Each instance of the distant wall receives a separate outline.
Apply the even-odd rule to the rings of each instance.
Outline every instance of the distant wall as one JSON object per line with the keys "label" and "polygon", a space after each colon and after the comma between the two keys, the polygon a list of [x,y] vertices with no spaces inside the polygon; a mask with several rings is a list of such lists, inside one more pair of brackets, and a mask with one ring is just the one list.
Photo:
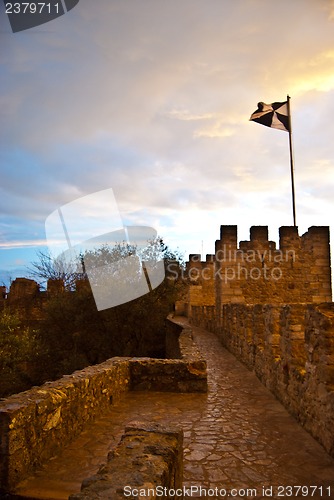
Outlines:
{"label": "distant wall", "polygon": [[[334,303],[324,303],[322,304],[310,304],[266,305],[224,304],[216,318],[214,330],[220,338],[223,344],[239,359],[255,372],[259,378],[308,431],[323,445],[327,452],[334,456]],[[212,328],[212,311],[204,306],[193,306],[192,323]]]}
{"label": "distant wall", "polygon": [[192,342],[191,331],[167,321],[167,330],[173,331],[174,343],[180,341],[179,351],[181,359],[121,358],[113,358],[99,365],[92,366],[65,376],[54,382],[49,382],[40,387],[34,387],[28,391],[10,396],[0,402],[0,490],[8,491],[36,468],[74,439],[82,430],[86,422],[102,414],[128,390],[154,390],[176,392],[205,392],[207,388],[206,362],[201,358],[197,349]]}
{"label": "distant wall", "polygon": [[[43,319],[45,307],[49,298],[65,291],[63,279],[49,279],[47,283],[47,290],[42,292],[37,282],[31,279],[21,277],[14,279],[7,294],[6,287],[2,287],[2,293],[0,292],[0,311],[5,307],[7,308],[13,313],[17,314],[21,320],[23,320],[25,324],[33,324]],[[78,280],[76,288],[79,292],[81,283],[86,283],[86,280]]]}
{"label": "distant wall", "polygon": [[25,278],[16,278],[13,282],[8,293],[6,291],[5,286],[0,294],[0,311],[5,307],[9,309],[12,313],[16,313],[19,317],[27,323],[38,321],[42,318],[44,304],[47,297],[47,292],[41,292],[38,284],[33,280]]}

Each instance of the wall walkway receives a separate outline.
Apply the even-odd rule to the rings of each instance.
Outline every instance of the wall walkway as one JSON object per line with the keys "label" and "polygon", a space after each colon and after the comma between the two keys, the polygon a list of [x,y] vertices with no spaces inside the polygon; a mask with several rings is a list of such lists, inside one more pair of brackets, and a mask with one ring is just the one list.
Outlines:
{"label": "wall walkway", "polygon": [[192,339],[191,330],[166,320],[166,351],[167,359],[114,357],[98,365],[88,367],[53,382],[48,382],[39,387],[34,387],[27,391],[12,395],[0,401],[0,493],[10,491],[21,481],[57,454],[80,434],[88,422],[105,413],[118,401],[123,393],[129,391],[152,391],[184,393],[207,392],[207,378],[206,365]]}
{"label": "wall walkway", "polygon": [[[184,487],[194,487],[192,497],[201,497],[197,489],[233,489],[232,496],[236,498],[297,497],[295,489],[291,495],[288,486],[304,486],[303,494],[299,493],[299,498],[321,499],[334,497],[334,460],[324,450],[294,419],[252,373],[222,346],[215,335],[201,328],[192,327],[194,338],[207,361],[209,390],[208,394],[182,394],[147,392],[126,392],[120,402],[92,424],[69,446],[57,457],[50,461],[45,468],[33,477],[21,483],[16,490],[17,498],[44,499],[58,500],[67,499],[69,494],[79,491],[81,481],[95,473],[100,464],[104,463],[109,449],[117,443],[127,423],[136,420],[182,426],[184,433]],[[176,318],[180,322],[185,322],[186,318]],[[220,498],[219,494],[210,497]]]}

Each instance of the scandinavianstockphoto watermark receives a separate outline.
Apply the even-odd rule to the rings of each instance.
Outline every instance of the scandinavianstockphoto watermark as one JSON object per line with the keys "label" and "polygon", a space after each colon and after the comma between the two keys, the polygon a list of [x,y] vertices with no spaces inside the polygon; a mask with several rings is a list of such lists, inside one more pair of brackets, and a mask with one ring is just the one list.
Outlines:
{"label": "scandinavianstockphoto watermark", "polygon": [[223,245],[222,248],[217,250],[215,254],[215,260],[218,262],[224,262],[235,263],[239,262],[254,263],[259,261],[264,262],[272,262],[276,263],[283,262],[295,262],[296,256],[294,249],[287,249],[284,251],[280,249],[248,249],[244,250],[240,249],[232,249],[227,245]]}
{"label": "scandinavianstockphoto watermark", "polygon": [[[244,250],[238,249],[232,249],[226,245],[216,251],[216,253],[209,262],[201,263],[201,256],[196,254],[192,255],[191,262],[187,269],[182,271],[182,277],[193,282],[199,281],[220,280],[226,283],[230,281],[239,280],[250,280],[254,281],[263,280],[267,281],[271,280],[276,281],[280,280],[283,276],[283,270],[286,264],[293,265],[296,260],[296,254],[294,249],[287,249],[284,251],[280,249],[264,249],[260,250],[248,249]],[[171,265],[167,273],[169,277],[176,278],[176,269]]]}
{"label": "scandinavianstockphoto watermark", "polygon": [[[220,280],[226,283],[236,280],[268,280],[279,281],[283,276],[283,270],[286,263],[294,264],[296,257],[294,250],[250,250],[242,251],[237,249],[233,250],[226,246],[217,251],[213,261],[204,263],[200,262],[200,255],[193,255],[190,263],[185,270],[175,262],[168,263],[166,270],[163,255],[160,251],[156,229],[146,226],[124,226],[112,189],[110,188],[77,199],[58,208],[47,217],[45,224],[46,235],[50,254],[62,264],[71,266],[75,262],[81,262],[83,272],[88,278],[98,311],[120,305],[143,296],[153,290],[165,279],[184,279],[191,282],[211,280]],[[120,247],[119,242],[124,242],[124,246]]]}

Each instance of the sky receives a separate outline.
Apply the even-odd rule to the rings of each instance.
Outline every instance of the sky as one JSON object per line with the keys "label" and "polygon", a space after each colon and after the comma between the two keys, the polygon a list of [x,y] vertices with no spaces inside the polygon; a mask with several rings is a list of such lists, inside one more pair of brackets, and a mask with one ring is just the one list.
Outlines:
{"label": "sky", "polygon": [[270,240],[278,241],[278,227],[293,224],[292,211],[288,133],[248,121],[258,102],[285,101],[290,94],[294,150],[297,223],[301,235],[312,225],[329,225],[333,234],[334,188],[334,2],[330,0],[127,0],[80,0],[76,7],[61,17],[41,26],[13,34],[2,3],[0,13],[0,281],[26,275],[31,262],[37,260],[37,252],[47,248],[45,220],[63,205],[103,190],[112,189],[123,225],[153,227],[169,247],[182,253],[213,253],[221,224],[238,225],[238,240],[248,240],[251,225],[268,225]]}

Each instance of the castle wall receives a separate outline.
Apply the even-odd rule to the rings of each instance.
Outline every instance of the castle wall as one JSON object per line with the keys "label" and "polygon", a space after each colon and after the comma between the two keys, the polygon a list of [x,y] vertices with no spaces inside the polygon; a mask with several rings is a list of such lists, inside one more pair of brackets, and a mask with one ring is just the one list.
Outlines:
{"label": "castle wall", "polygon": [[218,308],[223,304],[230,303],[263,304],[298,303],[302,302],[319,303],[332,300],[329,237],[329,227],[311,227],[303,236],[299,236],[297,227],[281,227],[279,231],[279,249],[276,244],[268,239],[268,226],[253,226],[250,230],[250,241],[242,241],[237,247],[237,226],[221,226],[220,240],[216,241],[215,262],[216,304]]}
{"label": "castle wall", "polygon": [[268,239],[268,228],[264,226],[251,226],[249,241],[237,242],[237,226],[221,226],[220,239],[216,241],[214,261],[216,267],[208,285],[216,290],[214,304],[208,304],[206,298],[196,294],[196,300],[192,300],[193,292],[189,293],[189,317],[192,323],[217,333],[226,347],[251,369],[313,436],[319,440],[330,454],[334,455],[334,308],[332,301],[329,235],[329,227],[311,227],[304,235],[299,236],[297,227],[281,227],[279,231],[279,247]]}
{"label": "castle wall", "polygon": [[253,305],[241,304],[223,304],[221,308],[220,321],[212,322],[212,311],[205,306],[193,306],[192,323],[216,332],[225,347],[250,369],[254,371],[262,382],[323,446],[334,457],[334,303],[324,303],[322,304],[294,304],[282,305],[260,304]]}
{"label": "castle wall", "polygon": [[186,309],[186,315],[191,318],[192,310],[192,306],[204,305],[209,306],[213,306],[215,303],[215,289],[214,272],[215,270],[214,255],[206,255],[206,261],[202,262],[200,254],[191,254],[187,263],[185,274],[188,281],[189,285]]}
{"label": "castle wall", "polygon": [[[0,401],[0,492],[11,490],[30,473],[48,459],[55,455],[81,432],[88,421],[104,413],[128,390],[145,390],[179,392],[207,392],[207,375],[206,364],[193,342],[190,329],[185,329],[167,320],[167,336],[171,331],[172,340],[167,344],[177,352],[179,359],[123,358],[112,358],[102,364],[89,367],[65,376],[60,379],[9,397]],[[179,346],[175,348],[175,342],[179,342]]]}
{"label": "castle wall", "polygon": [[126,358],[113,358],[102,364],[87,368],[72,375],[67,375],[54,382],[49,382],[39,387],[35,387],[25,392],[13,395],[0,402],[0,488],[6,491],[14,486],[37,467],[54,455],[82,431],[86,423],[91,419],[109,409],[111,404],[117,400],[123,392],[128,390],[130,378],[130,366]]}
{"label": "castle wall", "polygon": [[304,235],[299,236],[297,227],[281,227],[279,231],[279,247],[276,249],[276,243],[268,239],[268,226],[251,226],[250,231],[250,240],[238,243],[237,234],[237,226],[221,225],[220,239],[215,242],[215,255],[208,255],[205,262],[201,262],[199,254],[190,254],[186,269],[186,277],[189,283],[186,311],[189,318],[192,316],[193,306],[216,306],[218,311],[223,304],[232,303],[257,304],[277,304],[306,302],[313,303],[332,301],[329,235],[329,228],[312,226]]}

